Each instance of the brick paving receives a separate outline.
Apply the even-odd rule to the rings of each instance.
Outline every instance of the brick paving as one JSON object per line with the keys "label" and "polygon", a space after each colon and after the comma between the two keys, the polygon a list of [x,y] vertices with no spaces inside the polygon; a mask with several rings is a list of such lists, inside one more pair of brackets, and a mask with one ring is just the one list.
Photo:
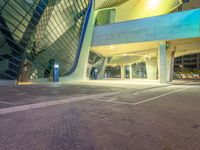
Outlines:
{"label": "brick paving", "polygon": [[[42,102],[54,101],[55,100],[72,98],[77,97],[81,97],[89,95],[106,93],[107,92],[115,92],[123,90],[126,91],[127,89],[126,85],[121,85],[121,87],[116,86],[114,85],[110,87],[89,85],[72,85],[68,84],[68,85],[59,84],[57,85],[30,85],[10,86],[0,86],[0,109],[10,107],[22,105],[31,104]],[[161,86],[155,85],[150,85],[143,87],[145,86],[138,85],[137,87],[133,86],[129,86],[128,88],[131,88],[132,91],[137,91],[152,88],[157,88]]]}
{"label": "brick paving", "polygon": [[[90,86],[82,85],[32,85],[19,85],[21,86],[16,86],[0,87],[0,108],[4,108],[22,105],[26,104],[30,104],[42,102],[46,102],[55,100],[71,98],[78,97],[80,97],[88,95],[105,93],[108,89],[103,87],[94,88]],[[116,91],[120,90],[119,89],[119,88],[112,87],[114,88],[109,88],[109,92]]]}
{"label": "brick paving", "polygon": [[[8,114],[0,115],[0,150],[200,150],[200,144],[200,87],[198,86],[193,87],[189,85],[176,85],[157,88],[151,88],[147,90],[136,90],[135,88],[124,91],[121,89],[113,89],[116,91],[121,90],[122,94],[117,94],[113,96],[104,96],[83,101],[66,104],[38,109],[19,112]],[[149,98],[180,89],[186,87],[190,87],[182,91],[158,98],[152,101],[146,102],[136,106],[117,103],[114,101],[134,103]],[[114,92],[112,87],[110,91],[107,87],[106,92]],[[96,87],[90,87],[94,89]]]}

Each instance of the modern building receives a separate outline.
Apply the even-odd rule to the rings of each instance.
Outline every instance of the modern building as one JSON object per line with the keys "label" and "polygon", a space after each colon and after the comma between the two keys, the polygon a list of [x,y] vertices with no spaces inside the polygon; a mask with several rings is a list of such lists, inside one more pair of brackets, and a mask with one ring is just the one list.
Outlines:
{"label": "modern building", "polygon": [[198,54],[193,54],[182,56],[175,58],[174,65],[174,78],[183,79],[183,78],[186,79],[200,79],[200,53],[196,53]]}
{"label": "modern building", "polygon": [[191,71],[195,71],[200,70],[200,54],[198,53],[199,54],[194,54],[182,56],[175,58],[174,67],[174,71],[176,72],[180,71],[178,72]]}
{"label": "modern building", "polygon": [[[31,81],[35,82],[42,81],[47,82],[52,80],[53,70],[55,63],[59,69],[60,81],[73,80],[89,80],[92,76],[93,70],[97,70],[97,78],[100,79],[111,77],[122,78],[146,78],[152,80],[158,80],[162,83],[170,82],[173,78],[174,66],[174,59],[186,55],[200,53],[200,2],[197,0],[0,0],[0,82],[10,82],[14,83]],[[176,67],[177,61],[179,58],[175,62]]]}

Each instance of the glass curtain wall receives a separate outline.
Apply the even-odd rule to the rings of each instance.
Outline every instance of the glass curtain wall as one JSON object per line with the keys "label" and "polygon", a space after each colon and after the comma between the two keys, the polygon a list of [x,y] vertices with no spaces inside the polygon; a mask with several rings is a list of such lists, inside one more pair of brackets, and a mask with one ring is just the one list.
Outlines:
{"label": "glass curtain wall", "polygon": [[32,79],[47,77],[51,76],[52,69],[55,62],[60,65],[60,76],[63,76],[69,73],[75,61],[83,23],[88,6],[88,0],[15,0],[2,0],[0,3],[0,21],[1,25],[0,32],[0,79],[10,79],[14,80],[19,79],[21,70],[28,70],[28,76]]}

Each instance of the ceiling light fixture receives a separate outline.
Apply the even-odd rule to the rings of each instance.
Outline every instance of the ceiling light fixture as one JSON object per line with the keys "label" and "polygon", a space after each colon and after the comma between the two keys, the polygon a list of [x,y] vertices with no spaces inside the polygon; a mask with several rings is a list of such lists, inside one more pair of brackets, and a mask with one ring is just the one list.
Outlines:
{"label": "ceiling light fixture", "polygon": [[113,49],[114,47],[115,46],[110,46],[110,49]]}
{"label": "ceiling light fixture", "polygon": [[160,0],[148,0],[147,6],[149,7],[147,8],[153,9],[157,8],[160,4]]}

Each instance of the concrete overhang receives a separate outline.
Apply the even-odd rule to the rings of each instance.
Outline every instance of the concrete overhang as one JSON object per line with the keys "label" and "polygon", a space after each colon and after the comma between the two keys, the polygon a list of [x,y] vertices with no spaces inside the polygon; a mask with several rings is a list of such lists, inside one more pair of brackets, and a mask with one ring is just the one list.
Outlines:
{"label": "concrete overhang", "polygon": [[158,46],[158,42],[147,42],[143,43],[131,43],[125,44],[109,45],[93,47],[92,48],[91,50],[95,53],[101,56],[105,57],[109,57],[119,55],[127,55],[131,54],[131,55],[135,54],[140,55],[145,54],[147,52],[149,53],[156,50]]}
{"label": "concrete overhang", "polygon": [[105,56],[111,56],[126,53],[144,51],[148,51],[152,49],[157,49],[159,41],[172,41],[188,39],[199,38],[200,36],[200,9],[193,10],[175,13],[154,17],[136,20],[124,22],[117,23],[108,25],[95,27],[93,40],[92,45],[92,51],[100,55]]}
{"label": "concrete overhang", "polygon": [[112,57],[112,58],[108,64],[109,65],[123,65],[134,64],[135,63],[144,61],[144,57],[142,56],[116,56]]}

